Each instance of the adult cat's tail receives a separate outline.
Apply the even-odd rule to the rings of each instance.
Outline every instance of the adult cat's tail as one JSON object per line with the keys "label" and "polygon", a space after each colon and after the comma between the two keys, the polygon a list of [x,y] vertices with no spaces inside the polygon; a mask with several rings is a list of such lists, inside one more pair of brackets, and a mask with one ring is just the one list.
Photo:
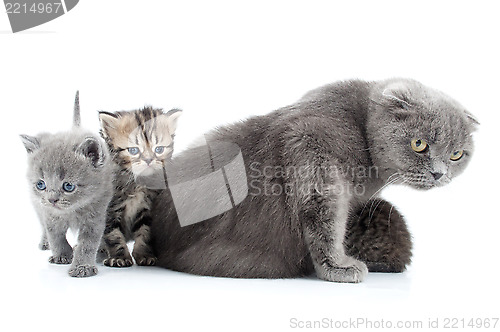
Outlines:
{"label": "adult cat's tail", "polygon": [[81,119],[80,114],[79,95],[79,91],[77,90],[75,98],[74,108],[73,117],[73,126],[75,127],[79,127],[80,125]]}

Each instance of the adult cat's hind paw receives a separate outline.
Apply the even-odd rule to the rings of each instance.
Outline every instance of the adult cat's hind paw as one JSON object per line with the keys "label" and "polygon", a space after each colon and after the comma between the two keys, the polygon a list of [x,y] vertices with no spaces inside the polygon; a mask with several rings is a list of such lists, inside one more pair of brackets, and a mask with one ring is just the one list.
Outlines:
{"label": "adult cat's hind paw", "polygon": [[77,265],[79,266],[71,267],[68,273],[71,277],[88,277],[96,275],[98,271],[96,266],[88,265]]}
{"label": "adult cat's hind paw", "polygon": [[71,264],[72,260],[72,257],[64,256],[51,256],[48,261],[53,264]]}
{"label": "adult cat's hind paw", "polygon": [[125,267],[129,267],[133,265],[133,262],[131,258],[108,258],[103,261],[104,266],[105,265],[111,267],[121,267],[119,268]]}
{"label": "adult cat's hind paw", "polygon": [[316,269],[317,276],[322,279],[328,281],[347,283],[357,283],[362,282],[365,278],[368,272],[368,268],[363,262],[353,259],[349,257],[347,262],[339,266],[328,265],[324,264]]}

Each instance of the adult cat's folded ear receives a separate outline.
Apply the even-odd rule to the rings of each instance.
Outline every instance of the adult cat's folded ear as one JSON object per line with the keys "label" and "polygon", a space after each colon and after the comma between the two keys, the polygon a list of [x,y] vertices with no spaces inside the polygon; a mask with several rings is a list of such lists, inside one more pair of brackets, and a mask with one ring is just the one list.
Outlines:
{"label": "adult cat's folded ear", "polygon": [[97,168],[102,167],[105,163],[106,156],[104,152],[104,148],[100,140],[94,137],[88,137],[77,147],[76,151],[81,154],[85,157],[89,159],[92,165]]}
{"label": "adult cat's folded ear", "polygon": [[390,84],[383,90],[382,95],[387,102],[392,106],[398,109],[409,110],[411,106],[411,91],[405,82],[395,82]]}
{"label": "adult cat's folded ear", "polygon": [[33,152],[40,147],[40,142],[38,138],[33,136],[25,135],[20,135],[22,141],[28,153],[32,153]]}

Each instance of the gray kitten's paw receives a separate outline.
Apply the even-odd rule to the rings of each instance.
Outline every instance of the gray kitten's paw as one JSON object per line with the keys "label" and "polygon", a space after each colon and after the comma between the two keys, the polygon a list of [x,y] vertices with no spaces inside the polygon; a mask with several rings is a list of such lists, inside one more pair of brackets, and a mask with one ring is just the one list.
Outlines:
{"label": "gray kitten's paw", "polygon": [[71,264],[72,260],[72,258],[70,255],[69,257],[67,256],[61,255],[63,256],[51,256],[48,261],[53,264]]}
{"label": "gray kitten's paw", "polygon": [[38,246],[39,249],[42,250],[48,250],[50,249],[49,244],[47,241],[41,241]]}
{"label": "gray kitten's paw", "polygon": [[152,266],[156,265],[157,258],[153,256],[147,257],[149,256],[139,256],[141,257],[136,256],[135,258],[137,265],[142,266]]}
{"label": "gray kitten's paw", "polygon": [[88,277],[93,276],[97,274],[98,270],[96,266],[88,265],[77,265],[79,266],[71,267],[68,273],[71,277]]}
{"label": "gray kitten's paw", "polygon": [[129,267],[133,265],[133,262],[131,258],[108,258],[103,261],[103,264],[110,267]]}
{"label": "gray kitten's paw", "polygon": [[357,283],[362,282],[368,273],[368,269],[365,263],[362,262],[349,257],[347,257],[345,262],[339,266],[325,266],[325,264],[320,267],[316,269],[317,276],[322,279],[328,281],[348,283]]}

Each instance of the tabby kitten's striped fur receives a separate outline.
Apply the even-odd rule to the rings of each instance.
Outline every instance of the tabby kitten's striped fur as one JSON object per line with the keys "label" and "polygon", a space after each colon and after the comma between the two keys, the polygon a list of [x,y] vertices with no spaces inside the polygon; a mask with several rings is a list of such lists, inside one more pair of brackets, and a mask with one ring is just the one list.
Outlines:
{"label": "tabby kitten's striped fur", "polygon": [[114,113],[100,112],[101,134],[108,144],[114,161],[118,166],[115,183],[115,194],[109,206],[106,227],[103,238],[108,257],[104,261],[105,265],[113,267],[128,267],[133,265],[132,258],[127,247],[127,242],[135,240],[132,255],[138,265],[156,265],[156,258],[150,246],[150,225],[151,221],[150,208],[152,201],[158,193],[158,189],[165,188],[164,175],[164,163],[171,159],[173,151],[173,140],[178,118],[182,112],[176,108],[166,113],[159,109],[147,107],[139,110],[131,111],[123,111]]}

